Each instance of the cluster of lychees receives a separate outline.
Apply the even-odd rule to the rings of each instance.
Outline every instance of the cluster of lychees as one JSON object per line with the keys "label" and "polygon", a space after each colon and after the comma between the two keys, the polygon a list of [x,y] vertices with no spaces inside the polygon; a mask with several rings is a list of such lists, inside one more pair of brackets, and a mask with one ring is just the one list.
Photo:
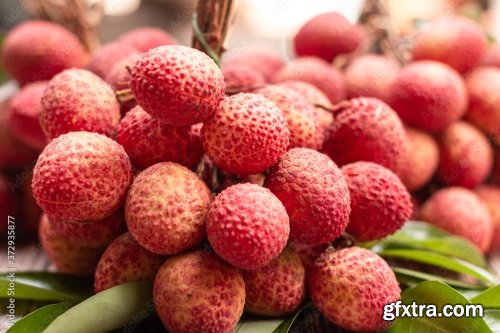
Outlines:
{"label": "cluster of lychees", "polygon": [[[421,192],[437,173],[437,182],[449,187],[437,191],[415,212],[420,218],[468,239],[484,252],[500,243],[499,203],[500,188],[482,184],[492,172],[494,153],[491,141],[499,143],[500,117],[499,91],[494,84],[500,80],[500,69],[480,66],[487,46],[483,33],[471,20],[455,17],[441,18],[418,36],[413,51],[413,62],[402,68],[394,59],[379,55],[359,55],[342,70],[330,64],[338,55],[359,52],[368,38],[364,30],[334,12],[318,16],[304,25],[293,39],[297,58],[286,65],[276,54],[258,49],[243,51],[224,62],[221,70],[204,52],[178,45],[165,31],[149,28],[134,30],[88,55],[73,34],[52,23],[31,20],[8,33],[1,58],[7,71],[23,86],[9,104],[7,125],[13,136],[40,152],[32,180],[33,195],[43,211],[38,234],[43,248],[60,272],[94,276],[96,292],[127,282],[154,279],[154,301],[159,317],[170,332],[232,332],[244,312],[268,317],[282,316],[296,311],[308,296],[325,317],[341,327],[354,331],[380,331],[391,324],[382,319],[383,305],[400,299],[400,287],[387,263],[371,251],[355,246],[334,248],[329,245],[345,233],[358,242],[379,240],[398,231],[410,217]],[[0,136],[0,147],[8,147],[0,161],[30,156],[31,151]],[[488,65],[500,64],[500,52],[494,48],[483,60]],[[128,89],[132,98],[120,101],[115,97]],[[215,165],[217,173],[200,172]],[[220,184],[214,187],[214,173]]]}

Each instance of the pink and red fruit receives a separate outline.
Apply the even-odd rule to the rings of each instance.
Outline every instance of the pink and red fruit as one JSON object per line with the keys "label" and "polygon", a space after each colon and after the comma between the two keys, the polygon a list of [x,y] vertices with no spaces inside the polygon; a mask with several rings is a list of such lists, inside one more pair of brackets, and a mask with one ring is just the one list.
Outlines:
{"label": "pink and red fruit", "polygon": [[363,97],[374,97],[382,100],[388,102],[391,86],[396,79],[401,67],[396,60],[387,56],[366,54],[359,57],[350,62],[344,73],[346,84],[348,98]]}
{"label": "pink and red fruit", "polygon": [[222,67],[222,72],[226,86],[227,90],[234,90],[245,91],[253,89],[258,88],[265,85],[266,80],[262,73],[257,71],[251,67],[246,65],[234,65],[230,66]]}
{"label": "pink and red fruit", "polygon": [[87,70],[79,69],[70,69],[60,73],[51,80],[41,99],[42,109],[40,116],[40,122],[47,136],[52,139],[69,132],[82,131],[94,132],[108,136],[114,136],[120,120],[120,114],[119,105],[112,89],[101,79]]}
{"label": "pink and red fruit", "polygon": [[285,117],[290,134],[290,143],[288,148],[305,147],[303,148],[319,149],[323,143],[324,137],[324,131],[322,131],[319,115],[313,105],[305,98],[291,89],[276,85],[269,85],[254,91],[254,92],[265,97],[276,104],[282,111]]}
{"label": "pink and red fruit", "polygon": [[493,235],[493,227],[487,207],[483,204],[475,193],[467,189],[459,187],[448,187],[435,192],[423,205],[418,215],[420,220],[428,222],[453,234],[463,237],[473,243],[483,252],[487,252],[490,248]]}
{"label": "pink and red fruit", "polygon": [[270,82],[275,73],[279,71],[284,65],[284,63],[279,54],[267,49],[256,47],[249,47],[239,51],[225,59],[223,63],[223,67],[244,66],[252,68],[255,71],[263,75],[266,81]]}
{"label": "pink and red fruit", "polygon": [[[108,74],[106,75],[105,80],[111,87],[115,91],[115,95],[119,91],[129,90],[130,88],[131,75],[129,71],[140,57],[140,53],[132,53],[122,59],[112,67]],[[135,106],[138,105],[132,95],[130,99],[122,102],[120,100],[120,109],[122,114],[124,114]]]}
{"label": "pink and red fruit", "polygon": [[225,92],[225,85],[222,73],[213,60],[204,53],[189,47],[177,45],[171,45],[151,49],[140,58],[132,69],[131,89],[138,103],[146,112],[172,126],[189,126],[205,121],[218,109]]}
{"label": "pink and red fruit", "polygon": [[482,65],[483,66],[485,66],[500,67],[500,44],[494,44],[489,47],[486,51],[483,58]]}
{"label": "pink and red fruit", "polygon": [[480,64],[486,51],[486,34],[477,23],[463,16],[454,16],[448,15],[442,17],[431,23],[421,32],[417,36],[412,52],[413,60],[432,60],[444,63],[452,67],[460,73],[464,73],[469,71]]}
{"label": "pink and red fruit", "polygon": [[254,184],[244,183],[231,186],[220,193],[214,200],[210,207],[207,218],[207,233],[208,239],[215,251],[222,259],[239,268],[250,270],[262,268],[267,265],[280,254],[287,242],[290,230],[289,218],[283,204],[267,189]]}
{"label": "pink and red fruit", "polygon": [[412,213],[412,204],[410,195],[398,176],[388,169],[380,165],[369,162],[357,162],[343,166],[341,170],[347,183],[351,199],[351,211],[347,228],[348,233],[360,241],[371,241],[380,239],[390,235],[399,230],[410,217]]}
{"label": "pink and red fruit", "polygon": [[114,65],[126,57],[139,51],[136,48],[128,44],[119,41],[115,41],[103,45],[93,53],[90,59],[85,68],[103,79],[105,79],[110,72]]}
{"label": "pink and red fruit", "polygon": [[469,107],[467,113],[467,119],[487,134],[497,145],[500,144],[500,91],[495,88],[500,82],[500,68],[490,67],[482,67],[472,72],[467,78],[466,83],[469,95]]}
{"label": "pink and red fruit", "polygon": [[344,17],[338,13],[334,12],[329,12],[314,17],[303,25],[294,38],[295,53],[299,56],[313,56],[321,58],[331,63],[338,55],[350,53],[356,50],[365,38],[365,31],[359,26],[353,25]]}
{"label": "pink and red fruit", "polygon": [[131,30],[120,37],[119,42],[130,46],[136,49],[140,52],[145,52],[153,48],[160,47],[158,46],[177,44],[177,41],[165,31],[163,29],[151,27],[142,27]]}
{"label": "pink and red fruit", "polygon": [[406,124],[424,129],[433,132],[439,132],[449,125],[462,117],[466,111],[468,100],[465,84],[459,74],[447,65],[433,61],[419,61],[410,64],[401,70],[398,76],[392,86],[389,98],[389,103]]}
{"label": "pink and red fruit", "polygon": [[215,114],[203,124],[201,135],[203,145],[208,156],[224,171],[244,176],[261,172],[275,164],[279,158],[286,150],[289,145],[289,139],[290,135],[283,112],[272,102],[266,98],[256,94],[241,93],[224,98]]}
{"label": "pink and red fruit", "polygon": [[448,186],[452,185],[473,188],[483,182],[489,175],[493,166],[494,153],[493,148],[487,137],[475,127],[464,121],[459,121],[447,127],[441,134],[439,142],[440,152],[440,161],[438,174],[442,182]]}
{"label": "pink and red fruit", "polygon": [[242,315],[245,301],[245,286],[241,271],[226,263],[215,255],[207,251],[200,250],[182,254],[170,258],[161,266],[154,280],[153,299],[158,315],[168,331],[179,333],[230,333],[234,330]]}
{"label": "pink and red fruit", "polygon": [[198,165],[204,152],[201,142],[199,130],[200,125],[177,127],[170,126],[146,113],[140,106],[136,106],[125,115],[119,125],[116,139],[119,144],[122,145],[129,156],[133,165],[140,169],[144,169],[161,162],[175,162],[192,169]]}
{"label": "pink and red fruit", "polygon": [[34,169],[32,185],[34,197],[39,205],[50,218],[68,221],[75,221],[98,220],[110,215],[122,205],[132,180],[132,168],[128,156],[122,147],[114,141],[107,137],[99,134],[87,132],[72,132],[61,136],[49,143],[39,157]]}
{"label": "pink and red fruit", "polygon": [[203,181],[194,173],[188,169],[176,163],[164,162],[152,166],[140,173],[135,179],[129,191],[125,207],[125,216],[129,231],[141,246],[154,253],[163,255],[179,253],[195,246],[202,242],[206,235],[205,223],[211,199],[211,194],[209,189]]}
{"label": "pink and red fruit", "polygon": [[314,245],[324,244],[330,242],[339,237],[346,227],[349,220],[350,206],[350,199],[347,185],[338,167],[325,155],[310,149],[302,148],[296,148],[288,151],[271,170],[271,172],[266,179],[265,185],[284,205],[290,219],[290,239],[296,242]]}
{"label": "pink and red fruit", "polygon": [[48,141],[40,124],[39,117],[42,110],[41,99],[44,92],[47,86],[47,81],[39,81],[24,86],[14,98],[10,101],[9,108],[9,119],[10,127],[14,135],[21,141],[34,149],[41,150],[44,148]]}
{"label": "pink and red fruit", "polygon": [[491,185],[481,185],[475,189],[475,193],[479,196],[480,200],[485,204],[489,211],[492,224],[493,224],[493,239],[490,248],[488,252],[492,253],[499,249],[500,249],[500,208],[499,204],[500,200],[500,187]]}
{"label": "pink and red fruit", "polygon": [[432,178],[438,168],[439,160],[439,148],[437,142],[432,136],[421,130],[407,127],[406,132],[408,138],[407,161],[402,170],[398,173],[403,183],[409,191],[417,191],[426,185]]}
{"label": "pink and red fruit", "polygon": [[292,80],[297,81],[303,81],[312,84],[323,92],[329,99],[331,103],[337,103],[343,100],[345,96],[345,81],[341,72],[324,60],[314,57],[302,57],[294,60],[285,66],[273,76],[273,82],[276,83]]}
{"label": "pink and red fruit", "polygon": [[354,246],[338,250],[330,248],[319,257],[310,273],[309,284],[309,293],[314,304],[328,320],[345,329],[356,332],[376,332],[385,330],[392,323],[383,319],[384,305],[400,300],[401,291],[393,271],[385,261],[372,251]]}
{"label": "pink and red fruit", "polygon": [[8,33],[2,47],[2,63],[8,73],[22,85],[36,81],[51,79],[53,76],[66,69],[83,66],[89,57],[77,37],[63,27],[53,23],[35,20],[36,21],[28,21],[19,25]]}
{"label": "pink and red fruit", "polygon": [[158,270],[165,260],[162,257],[154,254],[141,247],[134,239],[128,231],[114,240],[106,249],[99,260],[94,276],[94,288],[96,293],[100,292],[118,285],[136,281],[153,280]]}
{"label": "pink and red fruit", "polygon": [[406,162],[408,141],[402,122],[395,112],[386,103],[374,98],[356,98],[339,104],[336,108],[336,117],[330,129],[322,150],[331,157],[339,166],[358,161],[367,161],[377,163],[384,166],[397,173],[401,170]]}
{"label": "pink and red fruit", "polygon": [[243,276],[245,284],[246,297],[245,302],[245,311],[255,315],[270,317],[279,317],[295,312],[304,300],[305,296],[305,270],[300,258],[292,249],[285,249],[280,256],[271,261],[267,266],[253,271],[243,271]]}
{"label": "pink and red fruit", "polygon": [[39,232],[39,241],[44,251],[59,272],[68,274],[86,276],[92,276],[100,257],[104,251],[106,247],[93,247],[80,244],[76,244],[70,241],[63,236],[58,234],[53,228],[47,216],[43,214],[40,221]]}
{"label": "pink and red fruit", "polygon": [[328,248],[328,244],[315,245],[310,245],[299,243],[294,242],[290,242],[287,246],[291,249],[299,256],[306,271],[306,275],[314,267],[314,263],[319,256]]}

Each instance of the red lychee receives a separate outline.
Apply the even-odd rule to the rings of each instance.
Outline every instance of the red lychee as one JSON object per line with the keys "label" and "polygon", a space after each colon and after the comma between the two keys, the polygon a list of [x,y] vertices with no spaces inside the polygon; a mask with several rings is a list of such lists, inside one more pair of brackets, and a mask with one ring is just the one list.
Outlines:
{"label": "red lychee", "polygon": [[231,66],[222,68],[222,72],[226,86],[228,90],[237,90],[246,91],[251,89],[258,88],[265,85],[266,80],[262,73],[259,72],[249,66],[243,65],[235,65]]}
{"label": "red lychee", "polygon": [[290,230],[289,219],[285,208],[281,202],[267,189],[254,184],[246,183],[231,186],[220,193],[214,200],[210,207],[207,219],[207,235],[211,245],[219,256],[231,264],[240,268],[250,270],[264,267],[280,254],[287,242]]}
{"label": "red lychee", "polygon": [[[132,53],[122,59],[113,66],[106,76],[105,80],[111,87],[116,93],[120,91],[124,91],[130,88],[131,75],[129,70],[130,70],[142,54],[139,53]],[[124,114],[138,104],[130,93],[129,99],[122,101],[119,98],[120,104],[120,109],[122,114]]]}
{"label": "red lychee", "polygon": [[21,142],[16,138],[12,132],[8,116],[8,108],[6,103],[0,103],[0,169],[13,169],[26,166],[35,161],[37,157],[37,152]]}
{"label": "red lychee", "polygon": [[493,225],[493,238],[489,252],[492,253],[500,248],[500,208],[499,204],[500,200],[500,187],[491,185],[481,185],[475,189],[475,192],[488,209],[490,214],[491,221]]}
{"label": "red lychee", "polygon": [[172,126],[184,126],[193,125],[206,120],[217,110],[225,92],[225,85],[222,73],[213,60],[204,53],[189,47],[176,45],[171,45],[151,49],[140,58],[132,69],[131,89],[139,105],[148,113]]}
{"label": "red lychee", "polygon": [[272,102],[266,98],[256,94],[241,93],[224,98],[219,108],[211,119],[204,122],[201,133],[202,142],[206,152],[220,168],[228,172],[240,175],[247,175],[262,172],[276,163],[278,159],[286,150],[289,145],[289,132],[283,112]]}
{"label": "red lychee", "polygon": [[262,74],[268,83],[276,72],[283,67],[284,63],[280,55],[271,50],[257,47],[248,47],[239,50],[233,51],[235,54],[225,53],[229,56],[225,59],[224,58],[223,67],[244,66],[250,67],[257,72]]}
{"label": "red lychee", "polygon": [[484,55],[483,60],[481,64],[484,66],[500,67],[500,44],[492,44],[486,51]]}
{"label": "red lychee", "polygon": [[34,196],[40,206],[49,217],[67,221],[81,221],[102,219],[118,209],[124,201],[127,191],[132,181],[132,168],[128,157],[121,146],[109,138],[99,134],[87,132],[72,132],[61,136],[49,143],[39,157],[34,169],[32,185]]}
{"label": "red lychee", "polygon": [[115,41],[103,45],[93,53],[91,58],[87,65],[86,64],[86,69],[92,72],[98,76],[104,79],[109,74],[111,69],[120,61],[126,57],[130,55],[138,52],[138,50],[129,44],[123,43],[119,41]]}
{"label": "red lychee", "polygon": [[165,45],[177,44],[177,41],[165,31],[163,29],[152,27],[140,27],[142,28],[137,28],[130,31],[121,36],[119,40],[120,42],[131,46],[141,52],[145,52],[153,48]]}
{"label": "red lychee", "polygon": [[299,243],[294,242],[290,242],[288,246],[290,248],[299,256],[303,264],[307,274],[314,267],[314,263],[317,258],[328,248],[328,244],[315,245],[310,245]]}

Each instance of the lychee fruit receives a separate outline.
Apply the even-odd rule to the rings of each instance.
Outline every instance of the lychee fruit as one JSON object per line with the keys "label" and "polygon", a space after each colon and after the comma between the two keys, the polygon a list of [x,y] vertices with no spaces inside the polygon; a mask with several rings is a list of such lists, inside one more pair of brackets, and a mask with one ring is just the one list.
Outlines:
{"label": "lychee fruit", "polygon": [[494,45],[489,46],[484,55],[481,65],[485,66],[500,67],[500,44],[492,44]]}
{"label": "lychee fruit", "polygon": [[262,268],[250,271],[243,271],[243,276],[245,284],[246,297],[245,302],[245,311],[255,315],[270,317],[280,317],[291,313],[298,309],[305,297],[305,270],[300,258],[292,249],[285,249],[280,256],[271,261],[269,264]]}
{"label": "lychee fruit", "polygon": [[207,238],[217,254],[226,261],[239,268],[250,270],[261,268],[267,265],[280,254],[287,242],[290,230],[289,219],[285,208],[278,198],[267,189],[254,184],[244,183],[231,186],[220,193],[214,200],[209,209],[207,220]]}
{"label": "lychee fruit", "polygon": [[165,45],[177,44],[177,41],[165,31],[163,29],[152,27],[140,27],[142,28],[137,28],[130,31],[121,36],[119,40],[121,43],[129,45],[136,49],[140,52],[145,52],[153,48]]}
{"label": "lychee fruit", "polygon": [[8,106],[4,103],[0,103],[0,169],[13,169],[26,166],[35,161],[37,157],[37,152],[26,145],[17,139],[12,132],[8,114]]}
{"label": "lychee fruit", "polygon": [[253,47],[248,47],[235,51],[226,53],[227,58],[223,62],[223,67],[244,66],[249,67],[262,74],[267,82],[270,82],[274,74],[284,66],[284,63],[280,55],[271,50],[252,46]]}
{"label": "lychee fruit", "polygon": [[[132,53],[122,59],[113,66],[106,76],[105,80],[111,87],[115,92],[116,95],[119,92],[129,90],[130,86],[131,77],[130,70],[142,54],[138,53]],[[124,114],[138,104],[133,97],[130,91],[129,94],[129,98],[122,101],[119,97],[120,107],[121,113]]]}
{"label": "lychee fruit", "polygon": [[39,157],[34,169],[32,185],[34,197],[39,205],[49,217],[67,221],[75,221],[98,220],[110,215],[118,209],[124,201],[128,189],[132,181],[132,168],[128,157],[124,150],[119,144],[107,137],[99,134],[87,132],[72,132],[61,136],[49,143]]}
{"label": "lychee fruit", "polygon": [[493,227],[487,207],[483,204],[475,193],[467,189],[459,187],[448,187],[435,192],[423,205],[418,215],[419,219],[430,223],[453,234],[463,237],[473,243],[483,252],[489,251],[493,235]]}
{"label": "lychee fruit", "polygon": [[382,100],[388,102],[391,86],[396,79],[401,67],[396,60],[387,56],[367,54],[354,59],[348,65],[344,72],[348,98],[363,97],[374,97]]}
{"label": "lychee fruit", "polygon": [[468,72],[481,63],[486,49],[486,36],[479,25],[470,19],[460,16],[445,15],[430,23],[423,31],[418,34],[412,51],[413,60],[435,60],[446,64],[452,67],[460,73]]}
{"label": "lychee fruit", "polygon": [[392,323],[383,319],[384,305],[400,300],[400,289],[394,273],[386,262],[372,251],[355,246],[338,250],[329,247],[316,261],[309,278],[309,292],[313,303],[328,320],[345,329],[356,332],[376,332],[385,330]]}
{"label": "lychee fruit", "polygon": [[331,62],[339,55],[353,52],[359,47],[365,37],[364,30],[359,26],[353,25],[344,17],[340,14],[335,12],[330,12],[315,16],[303,25],[295,36],[294,41],[295,53],[299,56],[315,56]]}
{"label": "lychee fruit", "polygon": [[465,84],[459,74],[450,67],[435,61],[419,61],[410,64],[401,70],[391,88],[389,98],[389,103],[398,114],[404,122],[410,126],[418,127],[433,132],[437,132],[441,131],[446,127],[463,116],[466,111],[468,100]]}
{"label": "lychee fruit", "polygon": [[294,80],[303,81],[312,84],[322,91],[329,99],[334,104],[339,102],[345,98],[345,81],[341,72],[324,60],[314,57],[302,57],[294,60],[285,66],[273,76],[273,82],[277,83],[285,81]]}
{"label": "lychee fruit", "polygon": [[114,65],[126,57],[132,54],[139,52],[136,48],[129,44],[118,41],[114,41],[103,45],[94,52],[91,57],[85,68],[103,79],[105,79],[110,72]]}
{"label": "lychee fruit", "polygon": [[25,144],[37,150],[42,150],[47,143],[47,139],[40,124],[39,117],[42,110],[41,99],[44,92],[47,86],[47,81],[39,81],[24,86],[14,97],[10,102],[9,107],[9,119],[10,127],[14,135]]}
{"label": "lychee fruit", "polygon": [[487,137],[475,127],[464,121],[459,121],[447,127],[441,134],[439,142],[440,152],[440,162],[438,172],[440,179],[444,184],[473,188],[484,181],[492,171],[494,154],[493,149]]}
{"label": "lychee fruit", "polygon": [[37,20],[33,20],[20,24],[8,33],[3,44],[2,59],[2,63],[8,73],[22,85],[36,81],[51,79],[53,76],[66,69],[82,67],[88,59],[88,56],[82,45],[76,36],[61,26],[50,22]]}
{"label": "lychee fruit", "polygon": [[341,169],[348,186],[351,199],[351,211],[347,228],[347,232],[359,241],[370,241],[377,240],[392,234],[401,228],[410,217],[412,213],[412,204],[410,195],[398,176],[388,169],[380,165],[370,162],[357,162],[343,166]]}
{"label": "lychee fruit", "polygon": [[325,155],[310,149],[302,148],[297,148],[287,151],[272,169],[266,180],[265,185],[284,205],[290,219],[290,239],[295,242],[318,245],[330,242],[339,237],[346,227],[349,219],[350,207],[350,199],[347,185],[338,167]]}
{"label": "lychee fruit", "polygon": [[136,281],[153,280],[157,272],[165,260],[161,256],[151,253],[140,246],[134,239],[128,231],[114,240],[106,249],[99,260],[94,276],[94,288],[97,293],[106,289],[122,284]]}
{"label": "lychee fruit", "polygon": [[497,145],[500,144],[500,94],[499,90],[495,88],[500,82],[500,68],[490,67],[481,67],[471,73],[467,78],[466,82],[469,95],[469,107],[467,113],[467,119],[486,133]]}
{"label": "lychee fruit", "polygon": [[140,173],[135,179],[130,189],[125,206],[125,217],[130,232],[140,245],[154,253],[163,255],[174,254],[184,251],[200,243],[206,236],[205,223],[211,199],[211,194],[209,189],[203,181],[194,173],[188,169],[178,164],[170,162],[163,162],[152,166]]}
{"label": "lychee fruit", "polygon": [[40,122],[47,136],[52,139],[69,132],[80,131],[94,132],[108,136],[114,136],[120,120],[119,105],[112,89],[101,79],[87,70],[79,69],[70,69],[57,74],[50,82],[41,99],[42,109],[40,116]]}
{"label": "lychee fruit", "polygon": [[202,52],[189,47],[177,45],[170,45],[151,49],[137,61],[131,72],[131,88],[137,102],[146,112],[172,126],[189,126],[205,121],[217,110],[225,92],[225,85],[222,73],[213,60]]}
{"label": "lychee fruit", "polygon": [[408,138],[407,161],[402,170],[398,173],[403,183],[409,191],[417,191],[427,184],[431,179],[437,170],[439,162],[439,149],[436,140],[429,134],[421,130],[407,127],[406,132]]}
{"label": "lychee fruit", "polygon": [[489,211],[492,224],[493,224],[493,237],[491,245],[489,252],[491,253],[499,249],[500,249],[500,208],[499,204],[500,200],[500,187],[491,185],[480,185],[474,190],[484,204],[485,204]]}
{"label": "lychee fruit", "polygon": [[395,172],[399,172],[405,163],[407,155],[408,140],[402,123],[396,113],[386,104],[380,100],[373,98],[356,98],[336,105],[336,117],[330,129],[322,150],[331,157],[339,166],[358,161],[368,161],[380,164]]}
{"label": "lychee fruit", "polygon": [[129,156],[133,165],[140,169],[144,169],[157,163],[169,161],[178,163],[192,169],[195,168],[201,159],[204,151],[201,143],[200,134],[198,129],[199,125],[178,127],[170,126],[146,113],[140,106],[136,106],[126,114],[120,123],[116,139],[118,143],[122,145]]}
{"label": "lychee fruit", "polygon": [[170,258],[161,266],[154,280],[153,298],[157,313],[167,330],[171,332],[182,333],[230,333],[234,330],[242,315],[245,301],[245,287],[242,274],[238,269],[226,263],[213,254],[205,250],[200,250],[182,254]]}
{"label": "lychee fruit", "polygon": [[235,95],[224,98],[215,114],[203,124],[201,134],[202,142],[206,152],[220,168],[228,172],[240,175],[248,175],[262,172],[276,163],[278,159],[286,150],[289,145],[290,133],[283,112],[272,102],[266,98],[256,94],[240,93]]}
{"label": "lychee fruit", "polygon": [[275,85],[270,85],[256,90],[254,92],[267,98],[276,104],[282,111],[287,122],[287,126],[290,132],[290,143],[288,148],[305,147],[303,148],[319,149],[323,143],[324,137],[324,133],[321,129],[321,125],[318,113],[313,105],[306,99],[298,93],[288,88]]}
{"label": "lychee fruit", "polygon": [[249,66],[245,65],[235,65],[231,66],[222,68],[222,73],[224,77],[225,84],[228,91],[233,90],[240,91],[242,92],[261,87],[265,85],[266,80],[262,73],[259,72]]}
{"label": "lychee fruit", "polygon": [[294,251],[300,258],[305,269],[307,275],[314,265],[315,260],[328,248],[329,244],[311,245],[294,242],[289,242],[288,247]]}

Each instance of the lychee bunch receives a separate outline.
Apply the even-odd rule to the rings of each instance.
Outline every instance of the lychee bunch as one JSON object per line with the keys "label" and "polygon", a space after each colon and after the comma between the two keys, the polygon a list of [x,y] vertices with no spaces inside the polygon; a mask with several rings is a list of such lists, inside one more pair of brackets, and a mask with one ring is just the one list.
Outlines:
{"label": "lychee bunch", "polygon": [[142,27],[131,30],[123,35],[119,38],[119,42],[130,46],[134,48],[140,52],[145,52],[153,48],[160,47],[158,46],[177,44],[177,41],[170,35],[165,31],[159,28],[151,27]]}

